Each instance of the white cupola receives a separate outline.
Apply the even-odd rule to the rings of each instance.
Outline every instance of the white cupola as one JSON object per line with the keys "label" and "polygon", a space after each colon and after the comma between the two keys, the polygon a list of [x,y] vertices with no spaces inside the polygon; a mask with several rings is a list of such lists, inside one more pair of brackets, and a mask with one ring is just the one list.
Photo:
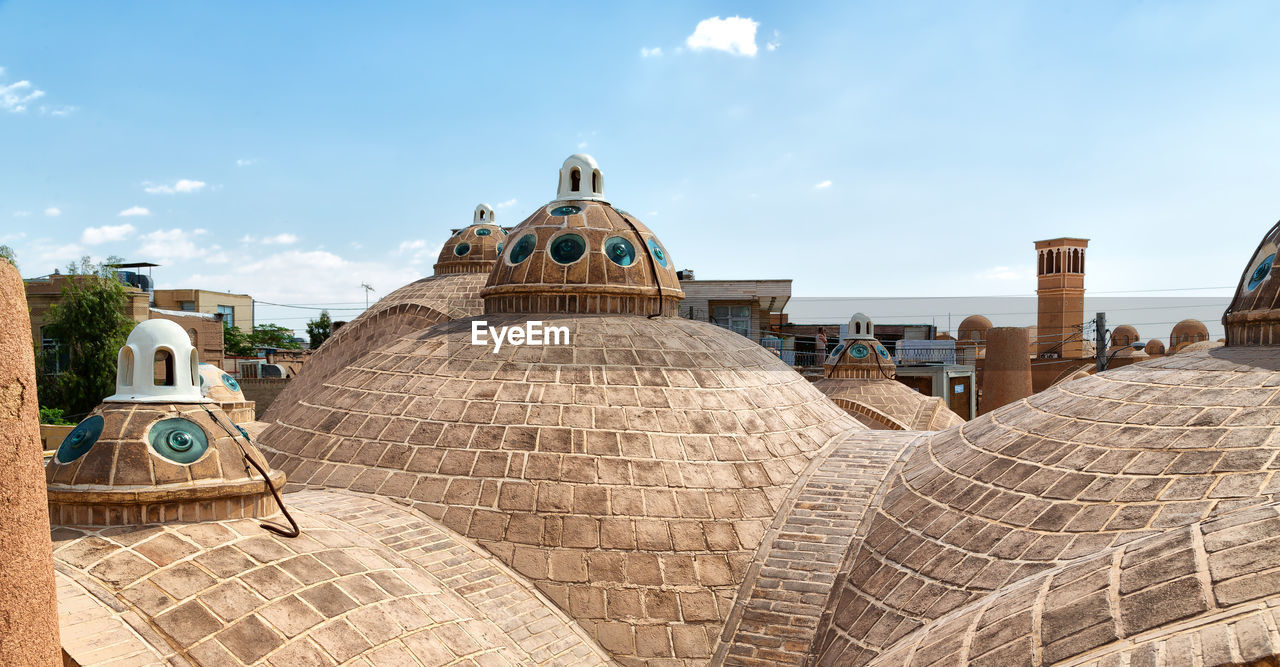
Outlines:
{"label": "white cupola", "polygon": [[487,203],[482,203],[476,206],[473,217],[473,224],[495,224],[495,213],[493,208]]}
{"label": "white cupola", "polygon": [[213,401],[203,396],[200,387],[198,354],[192,345],[186,331],[178,324],[169,320],[153,319],[139,323],[128,336],[125,346],[119,349],[116,394],[103,400],[107,402],[146,403],[209,403]]}
{"label": "white cupola", "polygon": [[848,335],[849,339],[874,339],[874,325],[868,316],[862,313],[856,313],[851,318],[848,324]]}
{"label": "white cupola", "polygon": [[557,195],[556,200],[587,200],[604,201],[604,190],[603,177],[594,158],[589,155],[580,153],[572,155],[565,160],[560,170]]}

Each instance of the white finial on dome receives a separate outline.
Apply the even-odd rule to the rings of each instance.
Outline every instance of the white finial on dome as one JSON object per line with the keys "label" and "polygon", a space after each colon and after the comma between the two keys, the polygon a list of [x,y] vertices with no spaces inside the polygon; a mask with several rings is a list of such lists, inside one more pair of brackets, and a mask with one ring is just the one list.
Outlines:
{"label": "white finial on dome", "polygon": [[494,210],[488,203],[480,203],[476,208],[473,217],[473,224],[494,224],[495,214]]}
{"label": "white finial on dome", "polygon": [[868,316],[862,313],[856,313],[851,318],[848,325],[848,333],[849,339],[874,339],[874,325]]}
{"label": "white finial on dome", "polygon": [[103,400],[106,402],[147,403],[210,403],[211,399],[204,397],[200,389],[198,356],[186,332],[180,325],[168,320],[152,319],[138,324],[129,335],[118,356],[116,394]]}
{"label": "white finial on dome", "polygon": [[586,200],[605,201],[603,177],[594,158],[589,155],[580,153],[572,155],[565,160],[560,170],[557,196],[556,200]]}

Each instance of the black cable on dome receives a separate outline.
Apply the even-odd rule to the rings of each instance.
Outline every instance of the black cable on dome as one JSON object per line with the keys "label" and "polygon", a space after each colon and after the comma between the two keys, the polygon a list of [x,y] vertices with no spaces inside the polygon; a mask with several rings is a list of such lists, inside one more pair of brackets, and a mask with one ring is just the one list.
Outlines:
{"label": "black cable on dome", "polygon": [[289,512],[283,501],[279,492],[273,484],[264,468],[250,456],[242,443],[237,439],[237,435],[244,438],[248,442],[252,444],[247,435],[238,429],[234,432],[226,426],[207,405],[202,404],[203,408],[213,421],[226,431],[240,449],[244,458],[262,477],[282,513],[292,528],[287,529],[265,522],[260,523],[260,527],[271,532],[286,538],[297,538],[300,534],[300,527]]}

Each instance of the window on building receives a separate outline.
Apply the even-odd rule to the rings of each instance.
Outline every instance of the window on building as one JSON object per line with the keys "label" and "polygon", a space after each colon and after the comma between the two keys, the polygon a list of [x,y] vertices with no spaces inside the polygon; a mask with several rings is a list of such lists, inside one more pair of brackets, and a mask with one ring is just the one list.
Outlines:
{"label": "window on building", "polygon": [[750,337],[750,305],[717,305],[712,307],[712,323],[736,332],[744,336]]}
{"label": "window on building", "polygon": [[70,369],[70,351],[56,339],[46,333],[47,327],[41,327],[41,344],[43,368],[44,372],[50,374],[60,374]]}
{"label": "window on building", "polygon": [[223,321],[225,326],[236,326],[235,319],[234,307],[227,305],[217,305],[217,313],[223,316]]}
{"label": "window on building", "polygon": [[193,312],[196,310],[195,301],[180,301],[180,310],[187,312]]}

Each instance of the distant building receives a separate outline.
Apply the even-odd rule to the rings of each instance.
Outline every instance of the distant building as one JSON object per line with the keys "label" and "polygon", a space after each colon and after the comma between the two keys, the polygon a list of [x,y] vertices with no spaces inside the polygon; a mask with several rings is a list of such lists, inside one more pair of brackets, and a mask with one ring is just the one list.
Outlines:
{"label": "distant building", "polygon": [[[682,317],[712,323],[731,330],[758,342],[762,340],[762,332],[768,329],[772,316],[782,313],[791,295],[791,279],[773,280],[682,280],[679,285],[686,295],[679,305],[679,312]],[[839,342],[833,334],[831,342],[832,347]]]}
{"label": "distant building", "polygon": [[220,292],[197,289],[157,289],[153,291],[155,307],[166,310],[203,313],[221,315],[226,326],[236,326],[245,332],[252,331],[254,324],[254,300],[250,295]]}

